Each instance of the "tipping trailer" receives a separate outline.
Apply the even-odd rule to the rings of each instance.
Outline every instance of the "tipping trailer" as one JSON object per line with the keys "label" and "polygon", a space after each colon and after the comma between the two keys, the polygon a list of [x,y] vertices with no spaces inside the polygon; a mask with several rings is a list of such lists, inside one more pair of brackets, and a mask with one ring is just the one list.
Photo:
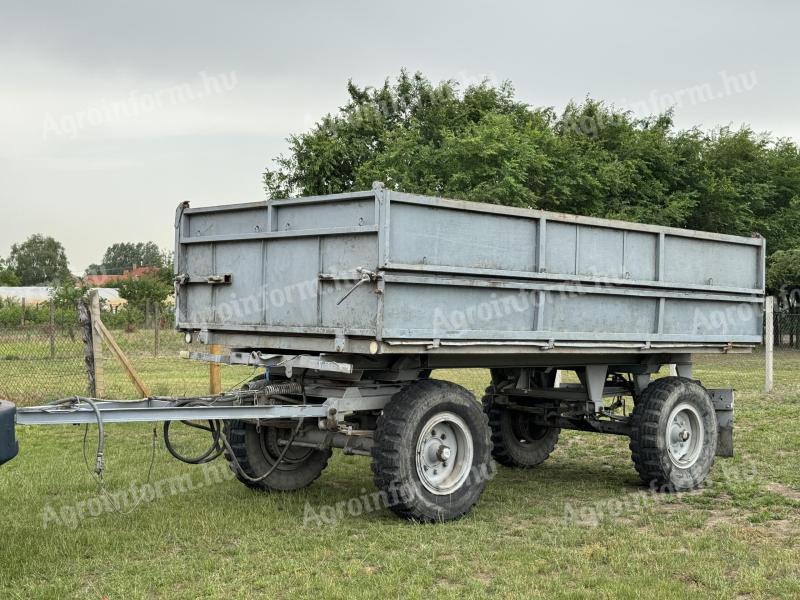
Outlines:
{"label": "tipping trailer", "polygon": [[[703,483],[716,455],[732,455],[733,390],[704,388],[692,375],[692,354],[749,352],[762,338],[765,245],[762,237],[742,237],[398,193],[376,183],[371,191],[199,208],[179,205],[175,222],[176,327],[190,340],[233,348],[227,357],[195,352],[191,358],[264,367],[240,392],[190,399],[151,398],[133,402],[107,402],[77,399],[58,408],[17,408],[16,424],[208,419],[214,441],[208,456],[223,454],[242,484],[264,491],[300,489],[312,483],[326,466],[333,448],[371,457],[375,483],[388,507],[399,515],[422,521],[452,520],[466,513],[477,501],[492,471],[492,458],[504,466],[526,468],[541,464],[553,450],[562,428],[629,436],[633,462],[643,480],[658,490],[689,490]],[[492,375],[481,404],[464,387],[430,377],[432,369],[484,368]],[[664,365],[675,365],[676,376],[654,377]],[[574,372],[576,383],[560,383],[560,372]]]}

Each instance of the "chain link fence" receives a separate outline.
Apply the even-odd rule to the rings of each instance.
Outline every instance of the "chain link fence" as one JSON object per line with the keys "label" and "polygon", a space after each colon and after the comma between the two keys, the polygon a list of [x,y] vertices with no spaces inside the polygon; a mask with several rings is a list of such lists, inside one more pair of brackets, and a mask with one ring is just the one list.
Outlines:
{"label": "chain link fence", "polygon": [[[41,403],[57,398],[87,394],[90,389],[85,357],[84,335],[76,310],[64,310],[45,305],[37,308],[36,318],[17,318],[14,322],[0,321],[0,397],[22,405]],[[111,313],[103,313],[103,319],[112,336],[152,395],[178,396],[199,395],[209,393],[209,364],[180,358],[180,351],[209,352],[206,346],[185,343],[182,335],[172,329],[173,316],[169,311],[151,310],[142,322],[132,323]],[[766,353],[762,346],[747,354],[695,354],[694,374],[706,387],[733,388],[740,392],[764,393]],[[774,316],[774,391],[781,393],[800,392],[800,313],[776,309]],[[111,399],[135,398],[140,396],[125,369],[104,343],[101,360],[104,377],[104,397]],[[233,389],[255,374],[254,368],[221,365],[222,390]]]}
{"label": "chain link fence", "polygon": [[[173,331],[171,316],[159,327],[154,324],[110,331],[116,342],[152,395],[159,396],[195,396],[209,393],[210,379],[210,367],[207,363],[180,358],[181,351],[209,352],[209,347],[194,343],[186,345],[183,334]],[[104,346],[103,362],[105,389],[104,396],[113,399],[134,398],[140,396],[121,363],[112,356]],[[249,367],[220,365],[222,390],[228,390],[241,385],[255,374],[255,370]],[[223,348],[225,354],[229,349]]]}
{"label": "chain link fence", "polygon": [[27,323],[14,326],[0,325],[0,398],[5,398],[21,404],[37,402],[77,394],[87,394],[87,376],[85,365],[82,332],[75,317],[74,322],[56,322],[52,324]]}
{"label": "chain link fence", "polygon": [[[85,335],[76,309],[56,309],[51,305],[46,304],[36,307],[28,307],[24,312],[25,318],[15,313],[13,322],[0,319],[0,397],[23,406],[76,395],[88,395],[91,390],[87,368]],[[151,394],[170,396],[200,395],[209,393],[209,364],[180,358],[180,351],[208,352],[208,348],[197,344],[187,345],[182,335],[172,329],[173,316],[169,311],[151,310],[138,322],[127,321],[125,316],[103,311],[102,318],[111,335]],[[103,342],[101,356],[94,356],[103,372],[103,397],[109,399],[129,399],[141,397],[121,362],[117,360],[107,344]],[[252,368],[221,365],[222,390],[232,389],[255,374]]]}

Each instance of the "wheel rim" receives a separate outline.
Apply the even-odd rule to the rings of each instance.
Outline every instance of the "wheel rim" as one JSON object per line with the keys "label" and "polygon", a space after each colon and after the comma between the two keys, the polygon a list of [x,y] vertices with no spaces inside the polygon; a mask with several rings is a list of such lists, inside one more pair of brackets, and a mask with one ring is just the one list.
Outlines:
{"label": "wheel rim", "polygon": [[468,426],[462,418],[452,412],[443,412],[431,417],[422,428],[416,447],[416,465],[419,480],[427,490],[437,495],[451,494],[460,488],[469,476],[474,454],[473,440]]}
{"label": "wheel rim", "polygon": [[688,468],[696,463],[702,450],[704,434],[704,426],[697,408],[688,403],[681,403],[673,409],[667,422],[666,438],[668,454],[672,463],[676,466],[682,468]]}
{"label": "wheel rim", "polygon": [[[264,457],[270,464],[274,464],[277,459],[281,454],[284,447],[278,443],[279,439],[283,440],[289,437],[289,433],[279,431],[279,428],[271,427],[263,427],[259,437],[261,449]],[[303,465],[313,452],[313,449],[298,447],[294,446],[286,452],[283,459],[277,469],[284,471],[294,470]]]}
{"label": "wheel rim", "polygon": [[525,446],[529,445],[533,442],[540,440],[547,434],[548,429],[532,424],[528,415],[518,412],[509,412],[509,417],[511,421],[511,429],[514,441],[520,445]]}

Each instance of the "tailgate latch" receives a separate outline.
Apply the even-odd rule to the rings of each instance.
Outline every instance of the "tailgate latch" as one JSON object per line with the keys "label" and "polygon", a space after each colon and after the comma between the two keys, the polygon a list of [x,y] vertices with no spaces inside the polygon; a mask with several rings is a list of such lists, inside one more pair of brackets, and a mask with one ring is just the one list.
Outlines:
{"label": "tailgate latch", "polygon": [[191,275],[183,273],[176,276],[174,280],[178,285],[195,284],[209,284],[213,285],[228,284],[232,284],[232,274],[228,273],[224,274],[202,275]]}
{"label": "tailgate latch", "polygon": [[366,283],[376,281],[378,278],[378,274],[363,267],[357,267],[355,271],[361,275],[360,279],[336,302],[337,306],[346,300],[357,288]]}

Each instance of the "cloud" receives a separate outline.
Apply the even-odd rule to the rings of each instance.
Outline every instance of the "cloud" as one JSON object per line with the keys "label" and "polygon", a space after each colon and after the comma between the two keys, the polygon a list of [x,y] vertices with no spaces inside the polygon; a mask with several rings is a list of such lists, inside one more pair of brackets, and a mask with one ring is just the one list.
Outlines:
{"label": "cloud", "polygon": [[100,74],[49,58],[29,57],[23,61],[13,60],[0,49],[0,63],[11,65],[5,75],[16,82],[0,98],[0,155],[35,155],[61,147],[68,149],[71,143],[197,135],[241,134],[274,136],[304,129],[322,114],[342,102],[344,91],[326,96],[311,86],[278,78],[251,77],[234,69],[213,72],[199,63],[195,69],[170,78],[142,78],[129,73]]}

